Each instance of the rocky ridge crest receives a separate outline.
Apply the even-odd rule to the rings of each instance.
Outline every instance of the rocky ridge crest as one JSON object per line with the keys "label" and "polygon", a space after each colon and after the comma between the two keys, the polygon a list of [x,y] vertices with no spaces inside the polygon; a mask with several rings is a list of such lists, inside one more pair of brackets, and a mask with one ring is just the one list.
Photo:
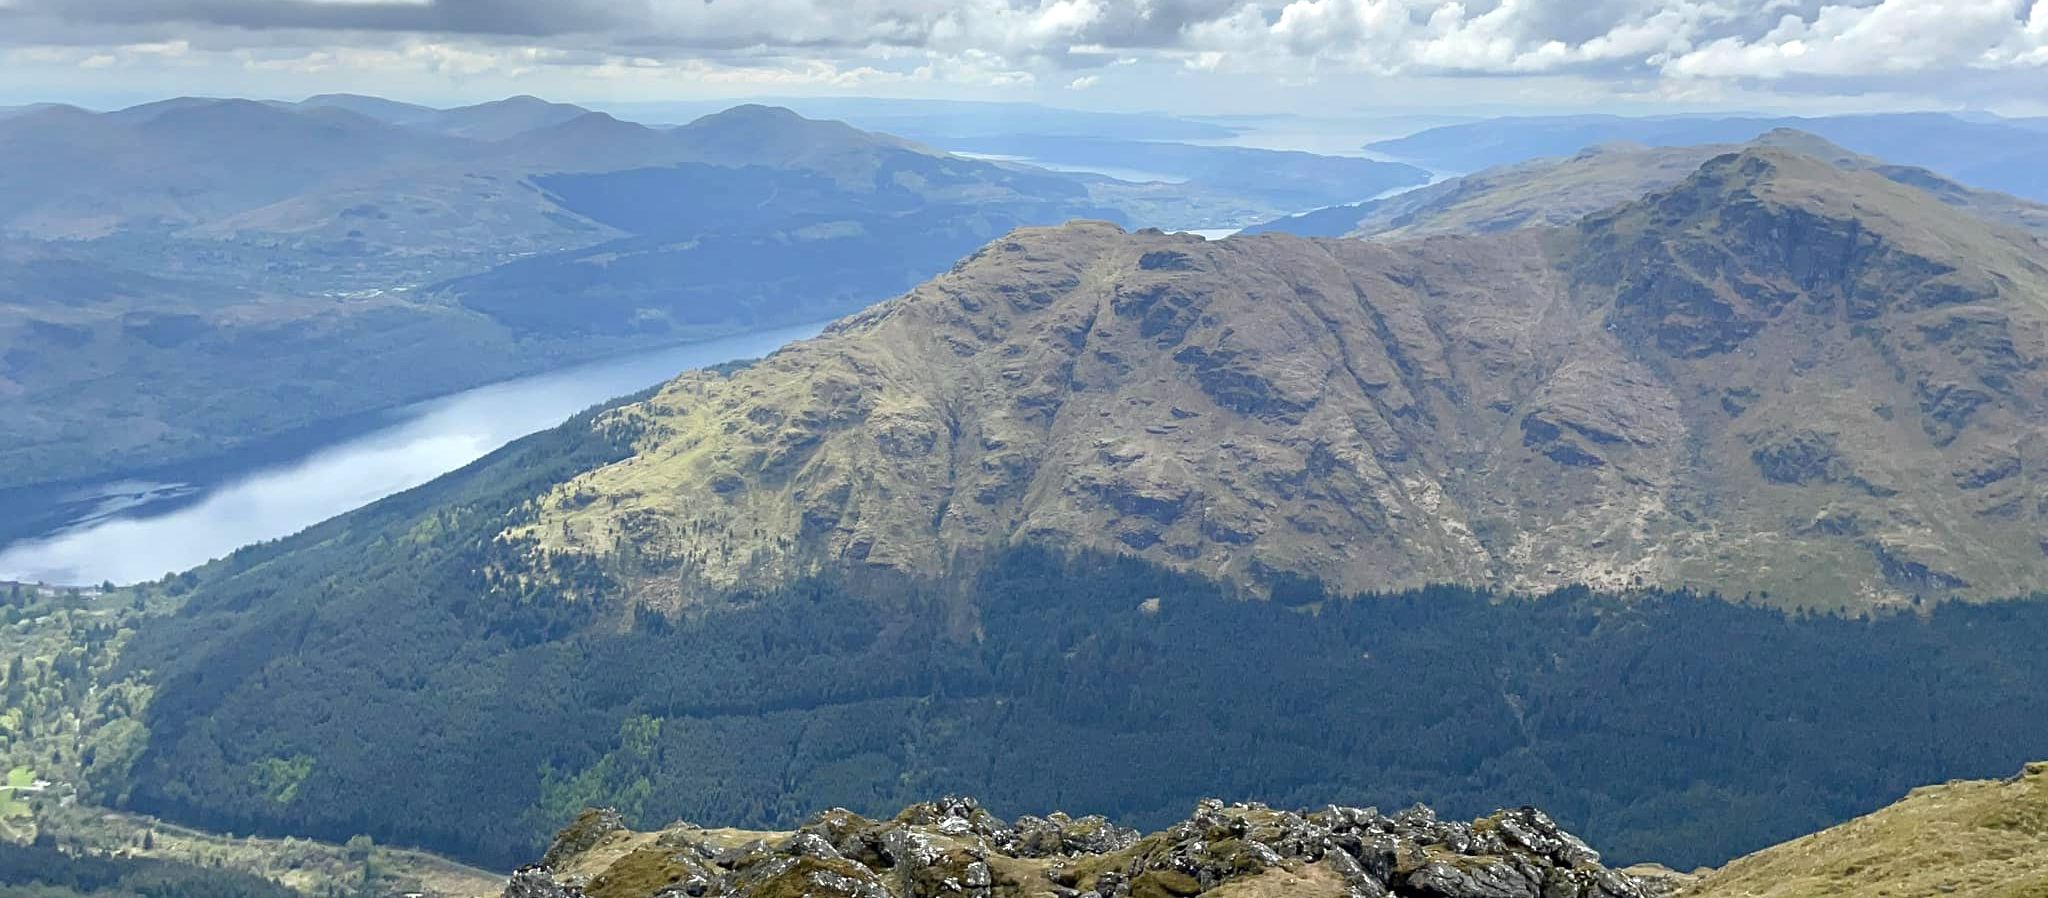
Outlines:
{"label": "rocky ridge crest", "polygon": [[559,837],[545,864],[524,868],[509,881],[503,898],[762,898],[803,895],[819,898],[1158,898],[1288,896],[1308,898],[1638,898],[1662,893],[1658,883],[1604,868],[1597,853],[1534,808],[1505,810],[1469,823],[1441,820],[1421,805],[1389,816],[1372,809],[1333,807],[1290,813],[1259,805],[1203,801],[1186,821],[1145,837],[1096,817],[1028,817],[1007,824],[969,799],[952,798],[911,807],[891,820],[870,820],[839,808],[819,814],[792,834],[703,829],[681,824],[653,833],[631,832],[605,811],[587,811]]}

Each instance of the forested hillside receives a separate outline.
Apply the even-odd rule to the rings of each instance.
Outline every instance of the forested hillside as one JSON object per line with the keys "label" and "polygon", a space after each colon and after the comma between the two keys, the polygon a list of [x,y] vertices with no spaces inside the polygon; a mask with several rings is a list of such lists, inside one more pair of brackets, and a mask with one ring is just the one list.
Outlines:
{"label": "forested hillside", "polygon": [[24,846],[0,840],[0,898],[303,898],[301,893],[256,876],[168,861],[101,856],[73,856],[44,845]]}
{"label": "forested hillside", "polygon": [[[179,616],[139,634],[121,664],[153,686],[141,756],[116,789],[136,808],[204,826],[424,845],[484,864],[511,864],[583,804],[615,804],[637,821],[785,827],[821,806],[879,811],[945,792],[973,793],[1007,814],[1063,807],[1158,826],[1205,794],[1289,803],[1432,803],[1455,815],[1536,803],[1625,860],[1709,864],[1878,806],[1919,781],[2012,770],[2048,743],[2048,602],[2019,598],[2039,576],[2027,436],[2038,429],[2039,246],[1889,180],[1774,150],[1717,157],[1678,188],[1588,219],[1578,229],[1391,245],[1271,237],[1217,242],[1089,224],[1014,233],[918,291],[754,364],[692,374],[517,444],[439,481],[194,572]],[[1600,577],[1610,592],[1554,586]]]}
{"label": "forested hillside", "polygon": [[786,827],[820,806],[879,811],[943,791],[976,794],[1007,814],[1066,807],[1158,826],[1202,796],[1395,804],[1426,798],[1451,814],[1538,802],[1621,858],[1709,864],[1877,806],[1922,779],[2012,769],[2048,738],[2048,603],[1953,605],[1867,620],[1799,615],[1685,594],[1504,596],[1451,588],[1333,600],[1308,581],[1282,582],[1271,601],[1246,601],[1227,587],[1136,561],[1017,549],[965,584],[853,576],[736,593],[672,619],[622,602],[609,572],[589,562],[542,590],[498,576],[518,550],[495,536],[542,484],[621,452],[629,433],[592,441],[587,418],[515,445],[462,473],[201,571],[180,619],[141,634],[129,664],[156,672],[147,751],[132,773],[133,804],[207,827],[412,842],[501,867],[519,859],[584,804],[617,804],[636,820]]}

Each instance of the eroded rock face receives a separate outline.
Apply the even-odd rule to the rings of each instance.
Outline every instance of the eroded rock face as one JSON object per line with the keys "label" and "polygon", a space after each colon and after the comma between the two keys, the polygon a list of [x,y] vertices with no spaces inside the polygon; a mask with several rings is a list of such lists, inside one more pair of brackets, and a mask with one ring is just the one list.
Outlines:
{"label": "eroded rock face", "polygon": [[504,898],[585,898],[584,892],[578,886],[557,882],[551,869],[543,864],[520,868],[510,877],[502,894]]}
{"label": "eroded rock face", "polygon": [[986,547],[1029,541],[1137,554],[1157,563],[1256,586],[1278,574],[1313,576],[1345,592],[1459,582],[1501,587],[1687,585],[1860,605],[1908,602],[1914,595],[2000,597],[2048,588],[2040,547],[2048,524],[2048,328],[2048,249],[1873,173],[1855,173],[1777,150],[1716,157],[1677,187],[1563,229],[1385,243],[1264,237],[1215,241],[1086,223],[1010,234],[925,286],[731,376],[691,373],[601,423],[642,433],[634,457],[580,476],[537,501],[533,522],[508,532],[540,549],[631,560],[618,571],[651,604],[843,566],[949,577]]}
{"label": "eroded rock face", "polygon": [[[1333,807],[1311,812],[1280,812],[1262,805],[1204,801],[1184,822],[1144,838],[1099,818],[1027,817],[1009,825],[968,799],[949,799],[908,808],[892,820],[874,821],[841,809],[821,813],[792,834],[742,833],[681,827],[648,836],[615,830],[580,854],[559,858],[561,865],[584,869],[592,898],[819,896],[823,898],[1010,898],[1015,895],[1078,898],[1185,898],[1202,895],[1288,895],[1309,898],[1643,898],[1653,893],[1645,882],[1600,865],[1599,855],[1534,808],[1507,810],[1473,822],[1443,821],[1421,806],[1388,817],[1372,809]],[[576,885],[560,885],[548,867],[523,868],[508,884],[505,898],[582,898]]]}

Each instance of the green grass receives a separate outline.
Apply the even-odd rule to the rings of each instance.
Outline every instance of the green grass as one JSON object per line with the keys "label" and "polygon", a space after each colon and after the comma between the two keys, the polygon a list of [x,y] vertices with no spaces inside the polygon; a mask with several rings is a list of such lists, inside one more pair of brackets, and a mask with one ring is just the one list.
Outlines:
{"label": "green grass", "polygon": [[0,818],[24,818],[31,815],[31,808],[20,791],[33,783],[35,778],[33,769],[25,765],[15,767],[7,772],[5,784],[6,793],[4,798],[0,798]]}

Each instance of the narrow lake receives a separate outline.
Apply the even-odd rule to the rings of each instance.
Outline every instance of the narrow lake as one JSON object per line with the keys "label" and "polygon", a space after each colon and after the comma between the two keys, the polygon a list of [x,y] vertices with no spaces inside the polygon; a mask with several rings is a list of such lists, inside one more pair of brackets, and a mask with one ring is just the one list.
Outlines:
{"label": "narrow lake", "polygon": [[73,585],[138,582],[194,567],[249,544],[283,536],[452,471],[520,437],[550,427],[595,404],[654,385],[685,370],[765,355],[788,343],[817,334],[823,323],[766,331],[635,354],[485,386],[412,405],[392,413],[388,424],[341,438],[282,462],[272,459],[200,483],[117,478],[51,498],[66,509],[65,524],[48,532],[0,547],[0,579]]}

